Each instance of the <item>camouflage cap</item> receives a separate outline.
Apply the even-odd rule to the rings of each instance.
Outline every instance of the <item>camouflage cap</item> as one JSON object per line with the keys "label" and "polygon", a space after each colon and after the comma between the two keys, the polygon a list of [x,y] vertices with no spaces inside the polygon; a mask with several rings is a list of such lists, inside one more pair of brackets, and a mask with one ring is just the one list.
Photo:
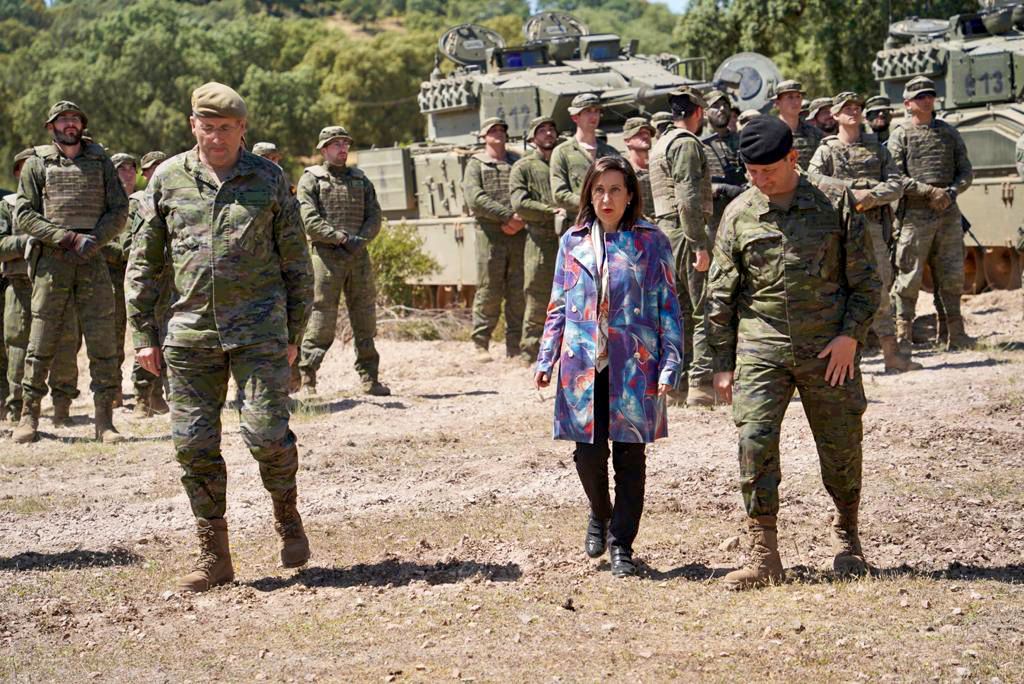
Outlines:
{"label": "camouflage cap", "polygon": [[864,106],[865,115],[875,111],[886,110],[891,111],[892,107],[890,98],[884,95],[877,95],[867,99]]}
{"label": "camouflage cap", "polygon": [[191,107],[194,117],[208,117],[245,119],[247,115],[247,108],[244,99],[233,89],[226,85],[215,82],[209,82],[193,90],[191,97]]}
{"label": "camouflage cap", "polygon": [[645,117],[638,116],[628,118],[624,124],[622,132],[624,140],[628,140],[637,135],[642,130],[646,129],[653,137],[657,131]]}
{"label": "camouflage cap", "polygon": [[704,109],[707,109],[707,103],[701,93],[691,86],[682,86],[669,92],[668,95],[670,99],[680,97],[690,100],[694,104]]}
{"label": "camouflage cap", "polygon": [[803,95],[803,88],[800,82],[792,79],[788,79],[777,84],[774,88],[773,93],[773,97],[776,98],[785,93],[790,92],[795,92]]}
{"label": "camouflage cap", "polygon": [[133,155],[126,153],[117,153],[111,156],[111,161],[114,167],[118,168],[124,164],[129,163],[137,168],[138,164],[135,157]]}
{"label": "camouflage cap", "polygon": [[47,114],[46,124],[51,124],[62,114],[68,112],[74,112],[80,115],[82,121],[83,129],[87,126],[88,120],[86,115],[82,108],[70,101],[60,101],[51,106]]}
{"label": "camouflage cap", "polygon": [[13,176],[18,166],[30,157],[34,156],[35,152],[34,148],[28,148],[19,152],[14,156],[12,166],[12,174]]}
{"label": "camouflage cap", "polygon": [[810,106],[810,99],[804,98],[801,103],[801,108],[800,113],[806,116],[809,110]]}
{"label": "camouflage cap", "polygon": [[718,102],[724,99],[726,101],[727,105],[731,107],[731,99],[727,93],[721,90],[716,89],[709,92],[705,97],[708,106],[713,106]]}
{"label": "camouflage cap", "polygon": [[489,117],[482,122],[478,133],[478,137],[482,138],[493,128],[496,126],[502,126],[507,133],[509,127],[506,121],[499,117]]}
{"label": "camouflage cap", "polygon": [[905,86],[903,93],[904,100],[910,100],[922,94],[930,94],[937,97],[937,93],[934,82],[928,78],[921,75],[910,80]]}
{"label": "camouflage cap", "polygon": [[569,115],[576,115],[588,108],[603,108],[600,98],[595,93],[582,93],[574,97],[568,109]]}
{"label": "camouflage cap", "polygon": [[747,109],[740,113],[737,120],[737,123],[742,126],[748,123],[755,118],[762,115],[762,111],[755,109]]}
{"label": "camouflage cap", "polygon": [[832,97],[822,97],[820,98],[816,98],[810,102],[808,110],[807,118],[812,119],[823,109],[827,109],[831,110],[831,108],[834,103]]}
{"label": "camouflage cap", "polygon": [[167,159],[167,155],[161,151],[150,151],[141,157],[140,165],[140,169],[145,170],[152,166],[160,163]]}
{"label": "camouflage cap", "polygon": [[271,142],[258,142],[252,146],[252,153],[260,156],[264,156],[268,154],[277,153],[278,149],[275,143]]}
{"label": "camouflage cap", "polygon": [[833,98],[833,104],[831,108],[832,115],[836,115],[848,104],[857,104],[863,107],[864,103],[864,98],[856,92],[850,91],[846,91],[839,94]]}
{"label": "camouflage cap", "polygon": [[672,122],[672,117],[670,112],[664,111],[660,111],[651,116],[651,124],[657,127],[662,124],[668,124]]}
{"label": "camouflage cap", "polygon": [[554,127],[557,135],[557,124],[553,118],[543,116],[539,116],[530,121],[526,137],[526,141],[532,141],[539,127],[545,124],[550,124]]}
{"label": "camouflage cap", "polygon": [[336,126],[328,126],[322,129],[319,134],[316,149],[321,149],[327,144],[336,139],[347,139],[350,143],[354,140],[344,127],[335,125]]}

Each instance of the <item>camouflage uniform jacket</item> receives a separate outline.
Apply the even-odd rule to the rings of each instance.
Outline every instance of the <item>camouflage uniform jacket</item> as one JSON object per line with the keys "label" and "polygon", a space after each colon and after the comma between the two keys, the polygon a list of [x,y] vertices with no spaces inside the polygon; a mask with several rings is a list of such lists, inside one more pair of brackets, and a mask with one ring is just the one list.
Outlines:
{"label": "camouflage uniform jacket", "polygon": [[654,200],[649,168],[635,168],[640,193],[642,201],[643,215],[654,218]]}
{"label": "camouflage uniform jacket", "polygon": [[862,133],[858,141],[851,144],[843,143],[838,136],[829,136],[823,139],[808,167],[808,173],[812,176],[816,174],[830,178],[851,189],[869,189],[872,193],[861,202],[861,208],[874,223],[883,223],[882,210],[902,197],[904,181],[885,146],[872,134]]}
{"label": "camouflage uniform jacket", "polygon": [[572,225],[580,206],[580,193],[585,176],[594,160],[606,156],[621,156],[617,149],[598,139],[593,159],[574,137],[559,144],[553,151],[550,164],[552,193],[557,205],[567,210],[566,225]]}
{"label": "camouflage uniform jacket", "polygon": [[738,151],[739,135],[727,130],[723,133],[713,130],[701,139],[707,151],[706,155],[711,181],[714,209],[712,218],[708,221],[712,234],[716,229],[726,206],[743,190],[747,183],[744,166],[740,160]]}
{"label": "camouflage uniform jacket", "polygon": [[368,242],[379,234],[382,222],[381,210],[373,184],[363,171],[355,167],[338,168],[325,164],[306,168],[298,184],[296,191],[303,228],[310,242],[334,245],[340,245],[346,235],[353,235],[363,238]]}
{"label": "camouflage uniform jacket", "polygon": [[973,171],[963,139],[956,129],[945,122],[933,117],[929,124],[917,125],[907,119],[892,131],[887,147],[899,171],[904,177],[904,191],[910,205],[926,206],[928,201],[927,193],[931,187],[952,188],[959,195],[969,188],[973,180]]}
{"label": "camouflage uniform jacket", "polygon": [[112,240],[104,246],[101,251],[108,265],[116,267],[121,267],[126,265],[131,243],[132,222],[137,212],[138,200],[142,193],[137,191],[128,196],[129,205],[126,223],[126,229],[121,232]]}
{"label": "camouflage uniform jacket", "polygon": [[200,161],[196,147],[166,160],[152,178],[139,205],[126,280],[126,295],[135,348],[158,345],[159,334],[156,306],[160,293],[160,278],[169,257],[173,271],[173,304],[165,342],[167,346],[230,349],[276,340],[294,345],[300,338],[313,297],[312,268],[295,201],[282,170],[276,164],[243,150],[235,167],[220,181]]}
{"label": "camouflage uniform jacket", "polygon": [[800,121],[797,127],[793,132],[793,147],[797,150],[799,155],[798,160],[799,167],[805,171],[808,167],[811,159],[825,134],[820,129],[804,121]]}
{"label": "camouflage uniform jacket", "polygon": [[653,214],[659,219],[670,218],[677,220],[684,236],[695,251],[710,249],[706,227],[713,214],[711,178],[704,146],[697,136],[683,129],[677,128],[670,130],[658,140],[651,152],[650,167],[654,204]]}
{"label": "camouflage uniform jacket", "polygon": [[[94,143],[88,143],[83,140],[80,154],[73,160],[66,157],[55,144],[35,147],[36,154],[25,161],[22,171],[15,211],[19,230],[40,240],[51,247],[56,247],[69,230],[90,233],[102,247],[124,230],[128,209],[128,201],[112,163],[102,147]],[[62,170],[71,171],[76,178],[96,178],[96,192],[103,193],[103,198],[95,201],[95,210],[99,217],[92,226],[67,226],[56,223],[44,214],[44,201],[47,196],[46,181],[48,167],[58,167]],[[69,195],[78,192],[79,188],[66,188]]]}
{"label": "camouflage uniform jacket", "polygon": [[551,190],[549,161],[537,154],[532,154],[522,158],[512,166],[510,174],[510,196],[513,211],[523,217],[527,224],[527,228],[532,234],[549,236],[554,239],[555,215],[556,208]]}
{"label": "camouflage uniform jacket", "polygon": [[14,230],[14,215],[13,211],[16,195],[12,193],[0,197],[0,262],[4,262],[3,275],[9,276],[8,262],[16,261],[23,258],[28,236],[16,234]]}
{"label": "camouflage uniform jacket", "polygon": [[520,160],[519,155],[508,151],[504,159],[496,160],[490,157],[485,151],[474,155],[467,163],[463,179],[463,192],[466,203],[475,218],[485,232],[498,233],[501,226],[509,221],[515,212],[512,208],[509,183],[513,165]]}
{"label": "camouflage uniform jacket", "polygon": [[767,197],[756,188],[747,189],[728,206],[720,224],[708,281],[709,319],[709,341],[715,373],[734,370],[737,354],[787,365],[815,357],[837,335],[847,335],[863,343],[879,302],[881,284],[865,242],[864,220],[852,209],[852,196],[841,184],[823,184],[818,187],[802,175],[788,211],[769,204]]}

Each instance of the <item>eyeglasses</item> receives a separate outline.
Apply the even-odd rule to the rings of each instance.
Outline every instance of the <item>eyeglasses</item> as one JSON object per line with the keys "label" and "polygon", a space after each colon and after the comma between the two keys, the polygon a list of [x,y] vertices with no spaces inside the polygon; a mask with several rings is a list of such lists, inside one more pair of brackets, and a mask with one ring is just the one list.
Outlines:
{"label": "eyeglasses", "polygon": [[226,135],[238,130],[240,127],[240,123],[229,124],[225,124],[218,126],[214,126],[200,122],[196,128],[204,135],[211,136],[215,134]]}

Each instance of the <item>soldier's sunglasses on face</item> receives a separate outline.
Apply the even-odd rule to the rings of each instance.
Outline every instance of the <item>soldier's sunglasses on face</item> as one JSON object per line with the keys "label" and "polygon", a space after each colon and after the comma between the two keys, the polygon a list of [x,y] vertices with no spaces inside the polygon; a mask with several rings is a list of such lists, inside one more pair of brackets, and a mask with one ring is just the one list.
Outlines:
{"label": "soldier's sunglasses on face", "polygon": [[921,101],[927,98],[934,98],[935,96],[933,93],[928,92],[924,93],[920,93],[911,98],[916,101]]}

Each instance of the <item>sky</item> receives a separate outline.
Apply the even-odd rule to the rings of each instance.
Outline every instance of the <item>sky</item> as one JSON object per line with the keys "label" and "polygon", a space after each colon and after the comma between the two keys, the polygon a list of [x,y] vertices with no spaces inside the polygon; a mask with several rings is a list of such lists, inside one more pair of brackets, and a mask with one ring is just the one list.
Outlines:
{"label": "sky", "polygon": [[675,13],[680,14],[685,10],[688,4],[688,0],[651,0],[654,2],[665,5],[672,11]]}

